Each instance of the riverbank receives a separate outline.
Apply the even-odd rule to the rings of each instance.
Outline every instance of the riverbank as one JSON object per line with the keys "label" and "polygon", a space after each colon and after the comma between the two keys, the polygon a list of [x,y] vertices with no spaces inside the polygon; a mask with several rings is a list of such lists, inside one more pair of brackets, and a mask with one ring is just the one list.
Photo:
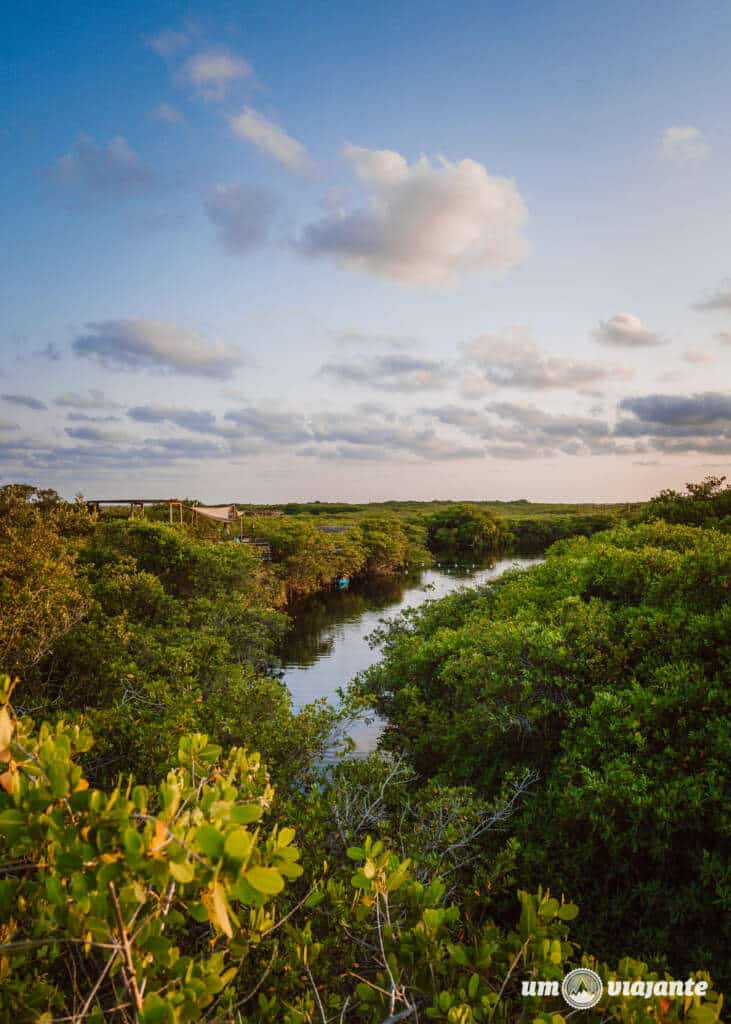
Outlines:
{"label": "riverbank", "polygon": [[[504,558],[485,557],[468,562],[449,559],[436,561],[432,566],[397,575],[361,578],[346,591],[328,590],[300,600],[287,608],[293,624],[277,653],[281,661],[282,677],[291,694],[295,708],[323,698],[337,704],[339,691],[348,681],[374,664],[380,655],[368,639],[387,620],[397,616],[408,608],[416,609],[428,601],[439,600],[458,590],[478,588],[513,569],[522,569],[541,562],[541,558],[511,556]],[[348,730],[359,754],[375,749],[380,730],[379,724],[372,716],[370,722],[357,722]]]}

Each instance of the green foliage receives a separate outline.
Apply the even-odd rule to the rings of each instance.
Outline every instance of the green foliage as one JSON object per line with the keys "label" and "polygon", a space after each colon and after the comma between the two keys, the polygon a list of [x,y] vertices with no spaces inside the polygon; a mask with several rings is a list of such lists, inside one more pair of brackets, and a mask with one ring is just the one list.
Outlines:
{"label": "green foliage", "polygon": [[88,591],[75,572],[76,551],[63,537],[73,523],[83,528],[85,515],[81,510],[60,504],[55,493],[17,485],[0,488],[0,662],[12,672],[27,672],[39,664],[85,615],[88,607]]}
{"label": "green foliage", "polygon": [[535,517],[528,515],[518,518],[508,517],[505,521],[505,529],[517,549],[524,552],[542,552],[559,540],[575,536],[588,536],[611,527],[617,522],[617,515],[612,512],[594,512],[585,514],[579,513]]}
{"label": "green foliage", "polygon": [[341,532],[333,533],[322,532],[314,521],[292,517],[273,518],[257,521],[255,534],[269,542],[274,570],[282,582],[289,598],[301,597],[331,586],[337,577],[385,574],[401,571],[411,564],[428,564],[430,560],[423,527],[417,519],[373,514],[364,516]]}
{"label": "green foliage", "polygon": [[546,882],[592,907],[592,919],[582,937],[610,955],[618,955],[630,927],[645,955],[661,949],[681,970],[704,964],[725,979],[728,969],[731,841],[727,825],[731,791],[727,768],[731,711],[731,539],[718,532],[659,523],[563,542],[550,551],[546,563],[525,573],[509,574],[482,592],[453,596],[400,618],[382,638],[384,659],[358,682],[354,692],[387,720],[384,745],[405,753],[418,774],[449,784],[471,784],[487,801],[497,798],[509,780],[531,769],[541,776],[514,819],[514,833],[521,847],[516,871],[525,883]]}
{"label": "green foliage", "polygon": [[724,532],[731,532],[731,486],[724,487],[725,477],[708,476],[701,483],[687,483],[685,494],[672,490],[665,490],[646,504],[639,514],[643,519],[661,519],[673,523],[723,528]]}
{"label": "green foliage", "polygon": [[[570,933],[579,908],[547,891],[519,892],[520,915],[516,927],[502,927],[489,912],[485,895],[464,893],[461,906],[452,900],[438,870],[420,874],[413,860],[367,834],[329,861],[305,884],[293,828],[264,823],[273,816],[275,795],[257,755],[234,748],[226,756],[201,733],[181,738],[176,766],[154,787],[137,786],[131,776],[106,791],[90,786],[77,760],[93,743],[88,730],[62,723],[35,728],[30,720],[17,720],[9,701],[13,686],[6,676],[0,682],[0,920],[0,1013],[3,1019],[49,1024],[54,1020],[100,1021],[117,1018],[142,1024],[229,1021],[305,1024],[332,1018],[373,1023],[412,1017],[458,1024],[556,1019],[562,1004],[553,995],[521,996],[522,980],[558,980],[575,964],[590,966],[606,977],[657,978],[646,964],[625,958],[614,970],[578,949]],[[686,1021],[709,1024],[719,1019],[722,1000],[711,988],[704,1003],[699,997],[676,1002],[608,997],[588,1016],[593,1024],[611,1015],[633,1024]],[[327,788],[320,792],[320,811],[329,801]]]}
{"label": "green foliage", "polygon": [[497,551],[504,542],[504,538],[497,522],[492,514],[478,507],[466,505],[453,505],[433,513],[427,520],[427,533],[430,549],[449,549],[461,553],[484,553]]}
{"label": "green foliage", "polygon": [[[24,706],[46,714],[85,715],[98,736],[94,751],[86,755],[86,769],[98,784],[122,771],[132,771],[142,780],[152,779],[175,763],[180,735],[204,730],[220,745],[256,746],[264,753],[274,775],[281,780],[286,765],[286,785],[297,785],[328,743],[335,714],[321,703],[293,713],[290,693],[275,675],[275,652],[289,623],[277,606],[282,589],[253,546],[204,542],[185,531],[165,524],[109,519],[93,525],[84,510],[56,503],[45,510],[16,497],[0,520],[0,564],[5,568],[0,640],[8,667],[24,676]],[[67,525],[72,516],[81,517],[74,532]]]}
{"label": "green foliage", "polygon": [[[274,827],[264,836],[258,823],[271,806],[273,792],[258,757],[233,747],[222,761],[221,750],[200,733],[180,740],[177,765],[155,789],[120,781],[109,793],[90,787],[75,759],[92,745],[88,731],[61,723],[35,731],[29,722],[16,720],[9,704],[10,679],[3,678],[0,715],[0,759],[6,768],[0,778],[0,850],[5,866],[0,884],[0,1014],[6,1019],[38,1020],[89,1011],[91,1019],[104,1020],[120,1005],[131,1008],[128,1016],[141,1022],[195,1022],[233,980],[252,949],[274,923],[269,901],[302,872],[292,830]],[[78,986],[67,984],[80,968],[84,978],[95,979],[82,1009]]]}
{"label": "green foliage", "polygon": [[[56,1020],[278,1022],[421,1020],[563,1023],[563,1004],[557,998],[520,996],[522,979],[557,979],[582,962],[609,978],[662,978],[703,968],[727,983],[731,895],[728,758],[731,668],[731,545],[727,489],[711,478],[679,495],[667,491],[645,510],[623,508],[621,515],[650,521],[597,534],[621,519],[617,508],[389,502],[379,506],[292,506],[285,516],[253,519],[254,536],[270,543],[269,563],[254,545],[210,542],[195,528],[88,514],[84,506],[20,484],[0,489],[0,654],[23,681],[14,710],[7,679],[0,690],[0,1018],[49,1024]],[[316,703],[297,711],[276,672],[287,600],[331,587],[335,577],[395,574],[427,561],[438,536],[460,552],[512,541],[537,550],[558,539],[544,565],[406,612],[376,635],[384,660],[357,682],[342,713]],[[588,1018],[630,1024],[714,1024],[722,1001],[712,990],[706,1001],[606,997]],[[385,718],[384,754],[318,767],[344,712],[366,706]],[[514,891],[519,884],[520,918],[515,924]],[[581,917],[566,892],[589,911]]]}

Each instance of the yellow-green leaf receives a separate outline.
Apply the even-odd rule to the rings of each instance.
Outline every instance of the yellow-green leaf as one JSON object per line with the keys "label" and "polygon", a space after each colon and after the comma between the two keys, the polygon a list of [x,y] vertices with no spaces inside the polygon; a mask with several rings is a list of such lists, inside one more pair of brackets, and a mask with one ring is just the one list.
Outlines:
{"label": "yellow-green leaf", "polygon": [[284,882],[282,877],[276,869],[269,867],[254,867],[245,872],[244,876],[247,882],[256,890],[261,893],[269,895],[274,895],[280,892],[284,887]]}

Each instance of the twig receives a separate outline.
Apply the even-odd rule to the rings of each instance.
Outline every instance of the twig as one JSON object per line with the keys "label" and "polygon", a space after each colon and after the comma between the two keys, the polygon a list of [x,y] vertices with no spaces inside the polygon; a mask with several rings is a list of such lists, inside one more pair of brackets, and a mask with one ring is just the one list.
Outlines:
{"label": "twig", "polygon": [[509,980],[513,972],[522,958],[533,936],[529,935],[509,969],[503,981],[496,1000],[489,1017],[489,1021],[491,1021]]}
{"label": "twig", "polygon": [[311,971],[308,963],[305,961],[304,965],[314,992],[322,1020],[324,1024],[328,1024],[327,1019],[321,999]]}
{"label": "twig", "polygon": [[88,996],[78,1015],[74,1015],[72,1019],[74,1024],[78,1021],[82,1021],[90,1007],[98,991],[110,969],[118,953],[116,948],[108,960],[97,981]]}
{"label": "twig", "polygon": [[128,986],[133,1003],[138,1014],[143,1008],[143,1001],[137,983],[136,973],[132,957],[132,953],[114,884],[110,880],[109,889],[112,899],[125,961]]}
{"label": "twig", "polygon": [[235,1009],[238,1009],[252,999],[257,993],[272,970],[278,951],[278,944],[276,944],[268,965],[264,972],[261,976],[252,990],[235,1004]]}
{"label": "twig", "polygon": [[280,920],[264,933],[264,935],[268,936],[274,933],[279,928],[304,905],[306,901],[314,891],[314,887],[313,885],[303,898],[283,917]]}

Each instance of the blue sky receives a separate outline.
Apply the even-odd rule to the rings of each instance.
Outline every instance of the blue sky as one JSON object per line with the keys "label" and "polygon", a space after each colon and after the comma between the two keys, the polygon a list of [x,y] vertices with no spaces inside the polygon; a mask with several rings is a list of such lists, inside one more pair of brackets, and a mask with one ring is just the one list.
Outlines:
{"label": "blue sky", "polygon": [[117,492],[194,494],[206,500],[451,498],[631,499],[731,468],[731,342],[729,125],[731,5],[724,3],[372,3],[363,5],[202,3],[30,4],[7,15],[2,41],[6,265],[1,279],[0,460],[2,476],[96,496]]}

